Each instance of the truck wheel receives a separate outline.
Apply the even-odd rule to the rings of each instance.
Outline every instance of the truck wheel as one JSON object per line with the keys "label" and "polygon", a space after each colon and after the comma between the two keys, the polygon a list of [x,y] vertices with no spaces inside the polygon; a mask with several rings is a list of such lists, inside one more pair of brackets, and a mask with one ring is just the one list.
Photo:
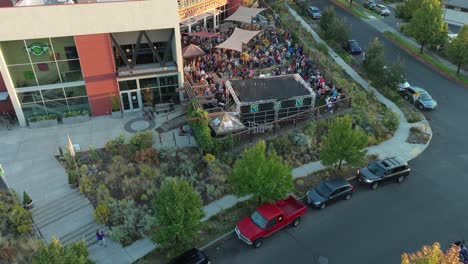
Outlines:
{"label": "truck wheel", "polygon": [[398,177],[397,180],[398,183],[402,183],[405,179],[405,176],[402,175]]}
{"label": "truck wheel", "polygon": [[301,218],[299,217],[295,219],[294,219],[292,223],[292,226],[295,227],[299,226]]}
{"label": "truck wheel", "polygon": [[262,238],[258,238],[260,239],[255,240],[252,245],[254,248],[259,248],[261,247],[263,243],[263,239]]}
{"label": "truck wheel", "polygon": [[378,182],[376,182],[372,184],[371,187],[373,190],[377,189],[379,185]]}
{"label": "truck wheel", "polygon": [[319,208],[322,210],[326,208],[326,204],[325,203],[321,203],[323,204],[320,204]]}

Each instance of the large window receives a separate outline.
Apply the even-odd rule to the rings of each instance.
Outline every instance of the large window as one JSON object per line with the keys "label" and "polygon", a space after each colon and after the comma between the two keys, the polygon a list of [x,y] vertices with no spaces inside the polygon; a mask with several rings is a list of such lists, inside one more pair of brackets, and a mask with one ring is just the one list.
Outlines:
{"label": "large window", "polygon": [[178,75],[174,75],[170,76],[154,77],[151,78],[139,79],[139,85],[143,101],[146,106],[152,106],[156,104],[170,102],[171,100],[176,103],[179,102],[178,92],[177,94],[176,90],[179,86],[178,81]]}
{"label": "large window", "polygon": [[90,110],[85,86],[73,86],[62,88],[46,89],[38,91],[26,92],[18,92],[18,97],[21,103],[22,108],[26,118],[37,115],[50,114],[54,114],[60,116],[67,111]]}
{"label": "large window", "polygon": [[73,37],[62,37],[58,38],[49,38],[25,40],[8,41],[0,43],[10,75],[16,88],[47,85],[59,83],[75,82],[83,80],[82,74],[75,43]]}
{"label": "large window", "polygon": [[[157,58],[153,55],[152,48],[148,43],[141,43],[137,55],[135,65],[151,64],[160,63]],[[167,62],[173,61],[172,49],[172,45],[165,42],[154,42],[153,44],[156,48],[156,50],[161,59]],[[129,64],[133,58],[134,52],[136,52],[136,44],[132,44],[130,45],[121,45],[120,47],[125,54],[127,59]],[[120,67],[121,66],[126,66],[124,59],[115,48],[114,50],[116,58],[116,65]]]}

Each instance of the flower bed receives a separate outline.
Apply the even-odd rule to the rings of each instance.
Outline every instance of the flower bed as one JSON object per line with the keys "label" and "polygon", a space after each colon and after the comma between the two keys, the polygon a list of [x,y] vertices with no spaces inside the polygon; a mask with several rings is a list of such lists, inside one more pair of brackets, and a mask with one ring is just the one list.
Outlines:
{"label": "flower bed", "polygon": [[90,120],[89,113],[89,112],[85,110],[81,110],[79,111],[74,111],[66,112],[62,118],[63,124],[72,124],[85,122]]}
{"label": "flower bed", "polygon": [[42,115],[38,116],[29,117],[28,122],[30,128],[42,128],[47,127],[54,126],[58,124],[58,120],[56,115]]}

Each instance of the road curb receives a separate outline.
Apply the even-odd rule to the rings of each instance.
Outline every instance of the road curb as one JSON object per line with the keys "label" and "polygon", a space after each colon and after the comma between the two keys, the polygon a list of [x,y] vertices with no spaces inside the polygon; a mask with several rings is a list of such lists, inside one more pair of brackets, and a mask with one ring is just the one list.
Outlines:
{"label": "road curb", "polygon": [[205,250],[206,248],[210,247],[220,241],[224,239],[230,235],[234,233],[234,230],[232,230],[227,233],[226,233],[223,235],[211,241],[204,245],[205,246],[200,247],[201,250]]}
{"label": "road curb", "polygon": [[384,34],[384,32],[392,32],[390,31],[384,31],[382,34],[385,38],[401,48],[421,62],[448,78],[452,80],[466,88],[468,88],[468,85],[466,84],[462,81],[456,78],[444,71],[438,68],[438,67],[422,58],[418,53],[416,53],[400,43],[392,38]]}

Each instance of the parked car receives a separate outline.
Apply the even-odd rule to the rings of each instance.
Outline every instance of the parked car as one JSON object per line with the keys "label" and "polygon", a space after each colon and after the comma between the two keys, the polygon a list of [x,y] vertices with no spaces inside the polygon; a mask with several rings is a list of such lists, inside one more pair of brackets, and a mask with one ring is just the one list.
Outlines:
{"label": "parked car", "polygon": [[403,182],[405,178],[409,175],[411,170],[407,163],[401,159],[396,157],[393,157],[371,163],[367,167],[357,170],[357,176],[360,183],[370,186],[373,189],[377,189],[379,185],[388,182],[392,181],[396,181],[399,183]]}
{"label": "parked car", "polygon": [[323,182],[313,189],[309,190],[306,194],[308,204],[316,208],[324,209],[327,205],[340,199],[349,200],[353,194],[354,186],[345,180],[340,178],[334,179]]}
{"label": "parked car", "polygon": [[349,53],[353,55],[358,55],[362,53],[362,49],[361,48],[356,40],[348,40],[345,46],[345,50]]}
{"label": "parked car", "polygon": [[319,8],[315,6],[310,6],[307,8],[307,12],[311,17],[313,19],[320,19],[321,17],[321,13]]}
{"label": "parked car", "polygon": [[375,6],[374,11],[379,14],[383,16],[388,16],[390,15],[390,11],[385,5],[379,4]]}
{"label": "parked car", "polygon": [[369,10],[374,10],[376,6],[376,3],[372,0],[365,0],[362,5],[366,8],[371,9]]}
{"label": "parked car", "polygon": [[171,260],[168,264],[208,264],[212,263],[210,261],[205,254],[205,253],[197,249],[193,248],[193,249],[187,251],[178,256]]}
{"label": "parked car", "polygon": [[299,226],[301,218],[306,212],[306,207],[291,195],[286,199],[278,201],[274,203],[266,203],[257,208],[251,215],[244,218],[238,222],[235,228],[235,231],[239,239],[252,246],[255,248],[259,248],[263,243],[263,239],[283,228],[290,225],[294,227]]}
{"label": "parked car", "polygon": [[407,100],[413,103],[418,109],[423,110],[434,110],[437,106],[438,105],[436,101],[430,95],[427,91],[422,88],[414,86],[411,86],[404,89],[400,90],[400,94]]}

